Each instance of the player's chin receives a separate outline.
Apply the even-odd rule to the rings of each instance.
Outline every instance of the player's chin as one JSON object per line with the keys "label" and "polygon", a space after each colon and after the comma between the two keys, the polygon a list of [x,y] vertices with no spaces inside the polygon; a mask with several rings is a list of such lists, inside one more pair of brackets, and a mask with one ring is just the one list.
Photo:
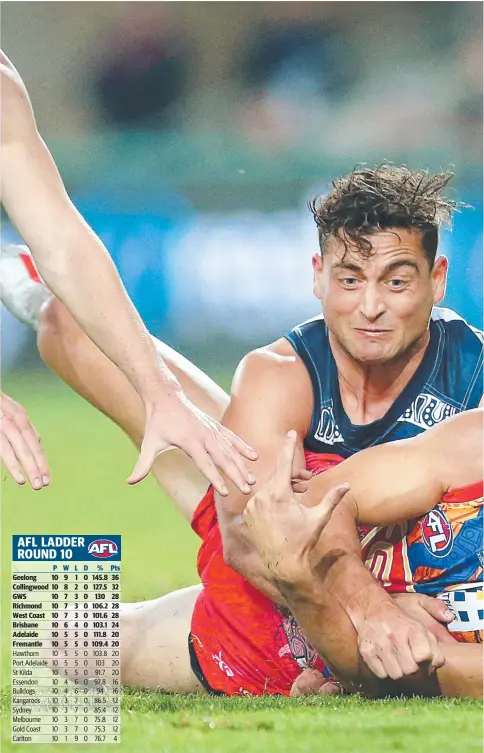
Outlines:
{"label": "player's chin", "polygon": [[355,349],[354,357],[357,362],[363,365],[370,366],[378,366],[383,365],[394,360],[397,354],[395,349],[387,346],[384,347],[378,343],[373,344],[368,344],[368,347]]}

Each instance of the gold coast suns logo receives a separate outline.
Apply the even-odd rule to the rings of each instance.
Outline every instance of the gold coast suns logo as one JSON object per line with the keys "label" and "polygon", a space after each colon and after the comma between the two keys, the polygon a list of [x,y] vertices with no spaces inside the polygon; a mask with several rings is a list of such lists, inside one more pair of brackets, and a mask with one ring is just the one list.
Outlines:
{"label": "gold coast suns logo", "polygon": [[427,550],[435,557],[444,557],[449,554],[452,549],[454,541],[453,529],[444,512],[437,508],[435,508],[422,518],[421,523],[422,540]]}

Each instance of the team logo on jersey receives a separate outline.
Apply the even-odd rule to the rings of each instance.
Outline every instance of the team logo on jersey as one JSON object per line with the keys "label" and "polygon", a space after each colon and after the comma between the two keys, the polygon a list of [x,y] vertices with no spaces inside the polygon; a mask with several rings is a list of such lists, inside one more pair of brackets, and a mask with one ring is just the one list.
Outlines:
{"label": "team logo on jersey", "polygon": [[444,512],[437,508],[433,508],[421,521],[422,539],[427,550],[435,557],[445,557],[452,549],[454,540],[453,529]]}
{"label": "team logo on jersey", "polygon": [[234,677],[235,675],[232,669],[228,665],[222,657],[222,651],[220,651],[219,654],[212,654],[212,658],[218,666],[221,671],[225,673],[227,677]]}
{"label": "team logo on jersey", "polygon": [[399,418],[398,421],[410,423],[420,428],[425,430],[444,420],[456,414],[458,409],[429,393],[420,393],[412,403]]}
{"label": "team logo on jersey", "polygon": [[345,441],[335,421],[332,404],[331,406],[322,409],[318,426],[314,435],[314,438],[326,444],[332,445],[336,443],[341,443]]}
{"label": "team logo on jersey", "polygon": [[88,549],[88,553],[97,558],[108,558],[113,556],[118,553],[118,547],[116,543],[110,540],[99,539],[90,543]]}

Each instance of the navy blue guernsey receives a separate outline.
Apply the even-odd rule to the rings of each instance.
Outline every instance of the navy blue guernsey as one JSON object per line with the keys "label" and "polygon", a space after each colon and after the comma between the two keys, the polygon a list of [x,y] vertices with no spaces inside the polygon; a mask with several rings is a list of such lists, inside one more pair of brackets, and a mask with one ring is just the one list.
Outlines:
{"label": "navy blue guernsey", "polygon": [[336,454],[345,458],[367,447],[414,436],[457,413],[477,407],[482,396],[483,382],[483,335],[451,310],[434,307],[430,324],[430,341],[420,365],[409,382],[383,417],[367,425],[352,425],[342,405],[336,365],[330,346],[327,327],[322,315],[298,325],[286,337],[305,365],[311,379],[314,397],[314,406],[310,428],[304,442],[305,449],[312,452]]}

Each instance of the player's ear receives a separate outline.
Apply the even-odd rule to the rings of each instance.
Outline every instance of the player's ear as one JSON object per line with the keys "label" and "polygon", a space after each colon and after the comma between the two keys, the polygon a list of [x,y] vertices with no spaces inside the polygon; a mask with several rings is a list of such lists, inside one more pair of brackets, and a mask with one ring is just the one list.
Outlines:
{"label": "player's ear", "polygon": [[313,293],[317,299],[321,299],[321,280],[323,269],[323,259],[321,253],[315,253],[312,258],[313,274]]}
{"label": "player's ear", "polygon": [[446,290],[448,267],[448,260],[446,256],[442,255],[435,260],[431,273],[433,292],[433,300],[434,304],[440,303],[445,296]]}

